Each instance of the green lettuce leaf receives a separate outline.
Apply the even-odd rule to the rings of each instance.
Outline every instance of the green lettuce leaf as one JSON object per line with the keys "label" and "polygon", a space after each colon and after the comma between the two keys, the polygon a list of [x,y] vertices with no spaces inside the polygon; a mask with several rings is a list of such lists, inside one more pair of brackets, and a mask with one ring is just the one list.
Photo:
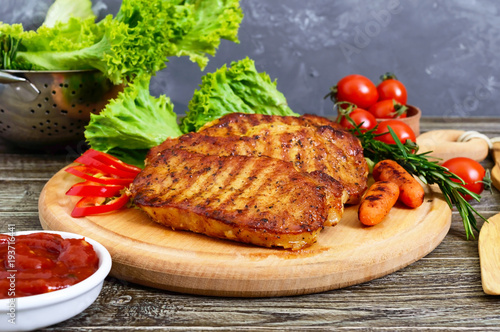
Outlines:
{"label": "green lettuce leaf", "polygon": [[277,90],[277,82],[271,80],[267,74],[257,72],[254,62],[248,58],[232,63],[230,69],[225,65],[213,73],[209,73],[202,77],[202,83],[199,90],[196,90],[188,106],[189,110],[181,121],[181,128],[184,133],[196,131],[206,123],[233,112],[248,113],[256,113],[272,115],[289,115],[298,116],[299,114],[293,112],[287,105],[286,99],[282,93]]}
{"label": "green lettuce leaf", "polygon": [[96,44],[104,37],[105,31],[105,24],[99,25],[95,24],[94,16],[85,19],[72,17],[65,22],[58,22],[52,27],[42,26],[36,31],[27,31],[19,36],[23,42],[20,50],[27,53],[25,54],[41,52],[63,52],[75,51],[90,47]]}
{"label": "green lettuce leaf", "polygon": [[92,2],[89,0],[56,0],[49,8],[46,15],[43,25],[47,27],[52,27],[58,22],[65,23],[72,17],[78,17],[83,19],[92,18],[96,19],[92,9]]}
{"label": "green lettuce leaf", "polygon": [[177,122],[177,116],[173,111],[173,105],[169,99],[163,95],[157,98],[150,95],[149,87],[150,77],[138,77],[120,93],[116,99],[110,101],[105,108],[97,115],[92,113],[89,125],[85,129],[85,137],[90,146],[94,149],[111,154],[128,163],[143,167],[146,154],[150,148],[159,144],[169,137],[179,137],[182,133]]}
{"label": "green lettuce leaf", "polygon": [[192,15],[187,17],[192,25],[186,35],[175,38],[172,42],[176,44],[178,51],[172,55],[181,56],[189,56],[191,61],[196,62],[203,71],[208,62],[207,54],[214,56],[222,38],[239,44],[238,35],[238,29],[243,18],[243,14],[238,0],[219,0],[215,1],[197,0],[186,0],[185,4],[192,4]]}

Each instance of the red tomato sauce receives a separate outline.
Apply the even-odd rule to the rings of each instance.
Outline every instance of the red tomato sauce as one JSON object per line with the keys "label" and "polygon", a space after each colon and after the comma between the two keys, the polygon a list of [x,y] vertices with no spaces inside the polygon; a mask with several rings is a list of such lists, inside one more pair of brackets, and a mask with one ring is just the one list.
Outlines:
{"label": "red tomato sauce", "polygon": [[0,234],[0,299],[28,296],[50,292],[71,286],[89,277],[98,269],[99,259],[91,244],[82,239],[63,239],[59,234],[33,233],[33,234],[14,236]]}

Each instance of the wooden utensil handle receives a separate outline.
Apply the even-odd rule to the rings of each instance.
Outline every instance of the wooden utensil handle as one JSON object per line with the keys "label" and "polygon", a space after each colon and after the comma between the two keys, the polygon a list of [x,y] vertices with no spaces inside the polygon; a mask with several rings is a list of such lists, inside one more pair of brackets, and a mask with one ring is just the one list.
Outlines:
{"label": "wooden utensil handle", "polygon": [[496,164],[499,165],[500,165],[500,142],[497,142],[493,144],[493,158]]}
{"label": "wooden utensil handle", "polygon": [[458,138],[466,132],[462,130],[435,130],[424,133],[417,138],[417,143],[419,146],[419,153],[429,152],[432,151],[429,156],[434,157],[440,164],[452,158],[459,157],[467,157],[480,162],[484,160],[489,154],[489,145],[483,138],[473,138],[466,142],[457,142]]}

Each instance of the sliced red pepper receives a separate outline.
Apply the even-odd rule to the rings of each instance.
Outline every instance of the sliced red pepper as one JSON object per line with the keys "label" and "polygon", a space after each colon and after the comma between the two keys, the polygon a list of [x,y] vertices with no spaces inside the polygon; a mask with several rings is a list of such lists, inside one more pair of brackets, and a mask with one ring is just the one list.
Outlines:
{"label": "sliced red pepper", "polygon": [[121,170],[137,174],[141,172],[141,168],[128,164],[113,156],[103,152],[98,151],[93,149],[88,149],[84,154],[94,159],[106,164],[114,167]]}
{"label": "sliced red pepper", "polygon": [[123,185],[115,185],[109,184],[105,185],[90,181],[86,181],[74,184],[66,193],[66,195],[75,196],[87,197],[88,196],[111,197],[117,196],[120,192],[120,191],[126,187]]}
{"label": "sliced red pepper", "polygon": [[69,173],[77,176],[83,179],[103,184],[127,185],[133,182],[134,178],[119,178],[110,176],[93,167],[82,165],[75,166],[70,166],[64,170]]}
{"label": "sliced red pepper", "polygon": [[65,169],[65,171],[86,180],[85,182],[78,183],[74,185],[68,190],[67,195],[84,196],[77,203],[71,214],[73,218],[104,213],[119,209],[125,205],[129,200],[129,196],[124,192],[117,197],[124,188],[133,182],[134,178],[140,173],[141,169],[132,165],[126,164],[117,158],[102,152],[97,151],[93,149],[89,149],[74,161],[83,165],[72,166]]}
{"label": "sliced red pepper", "polygon": [[122,195],[113,199],[109,201],[103,197],[84,197],[77,202],[71,214],[71,216],[75,218],[93,215],[105,213],[117,210],[121,208],[126,205],[129,200],[129,196],[124,192]]}
{"label": "sliced red pepper", "polygon": [[124,171],[126,170],[119,169],[97,159],[92,156],[93,152],[89,153],[86,152],[75,160],[76,163],[79,163],[96,168],[102,172],[124,178],[135,178],[139,172]]}

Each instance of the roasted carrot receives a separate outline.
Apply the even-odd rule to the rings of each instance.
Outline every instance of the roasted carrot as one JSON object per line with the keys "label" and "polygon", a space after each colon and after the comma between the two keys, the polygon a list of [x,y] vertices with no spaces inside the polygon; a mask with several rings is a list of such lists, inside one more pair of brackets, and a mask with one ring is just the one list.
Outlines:
{"label": "roasted carrot", "polygon": [[418,207],[423,203],[424,197],[424,190],[421,184],[401,166],[396,162],[392,160],[382,160],[375,165],[373,169],[373,178],[377,181],[389,181],[398,185],[400,193],[399,194],[399,200],[409,207],[414,208]]}
{"label": "roasted carrot", "polygon": [[367,191],[360,204],[358,210],[358,218],[364,225],[371,226],[378,224],[385,218],[398,199],[399,193],[398,185],[392,182],[386,181],[377,181]]}

